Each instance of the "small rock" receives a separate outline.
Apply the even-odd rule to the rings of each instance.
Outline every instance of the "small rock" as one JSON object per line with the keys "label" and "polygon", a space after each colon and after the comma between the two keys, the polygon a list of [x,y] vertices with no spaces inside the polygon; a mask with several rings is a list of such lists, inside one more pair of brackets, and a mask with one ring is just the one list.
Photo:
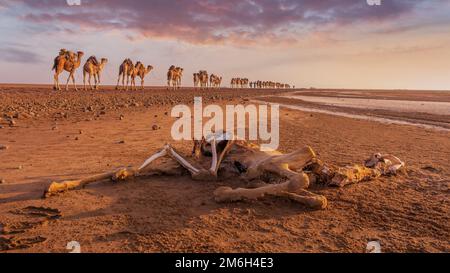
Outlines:
{"label": "small rock", "polygon": [[83,133],[83,131],[81,130],[79,130],[79,134],[82,135]]}
{"label": "small rock", "polygon": [[124,115],[120,115],[119,120],[123,120],[125,118]]}
{"label": "small rock", "polygon": [[0,150],[7,150],[9,147],[5,145],[0,145]]}
{"label": "small rock", "polygon": [[122,140],[117,143],[119,144],[125,144],[125,142],[126,141]]}
{"label": "small rock", "polygon": [[95,110],[94,109],[92,106],[90,106],[86,109],[91,112]]}
{"label": "small rock", "polygon": [[6,180],[2,178],[0,178],[0,184],[6,184]]}
{"label": "small rock", "polygon": [[16,123],[12,118],[9,122],[9,126],[12,127],[13,127],[17,124]]}
{"label": "small rock", "polygon": [[3,129],[4,128],[1,124],[0,127],[0,129]]}
{"label": "small rock", "polygon": [[165,112],[164,115],[168,116],[168,112]]}
{"label": "small rock", "polygon": [[101,115],[106,115],[106,112],[105,111],[101,111],[100,114]]}
{"label": "small rock", "polygon": [[160,128],[156,125],[153,125],[152,128],[152,130],[156,131],[157,130]]}
{"label": "small rock", "polygon": [[18,170],[22,170],[23,168],[22,164],[21,166],[20,164],[17,168]]}
{"label": "small rock", "polygon": [[75,137],[75,141],[78,141],[80,139],[77,137]]}
{"label": "small rock", "polygon": [[55,126],[53,127],[52,128],[53,132],[54,131],[58,129],[58,128],[59,127]]}
{"label": "small rock", "polygon": [[158,115],[155,115],[154,118],[158,118]]}

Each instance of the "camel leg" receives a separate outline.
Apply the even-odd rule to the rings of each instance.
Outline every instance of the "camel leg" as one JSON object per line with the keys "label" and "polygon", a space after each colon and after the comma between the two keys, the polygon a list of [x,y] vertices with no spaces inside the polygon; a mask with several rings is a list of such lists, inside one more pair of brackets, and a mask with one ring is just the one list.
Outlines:
{"label": "camel leg", "polygon": [[254,189],[245,189],[243,188],[233,189],[229,187],[220,187],[214,192],[215,200],[218,202],[233,202],[247,200],[257,200],[267,196],[271,196],[286,197],[294,201],[315,209],[324,209],[327,205],[327,200],[324,196],[315,194],[302,189],[299,189],[294,181],[289,181],[281,184],[273,184]]}
{"label": "camel leg", "polygon": [[146,80],[142,79],[141,82],[141,90],[144,90],[144,81]]}
{"label": "camel leg", "polygon": [[117,81],[116,90],[120,89],[119,88],[120,81],[121,75],[119,72],[118,80]]}
{"label": "camel leg", "polygon": [[315,209],[324,209],[327,207],[328,203],[327,199],[325,196],[316,194],[313,193],[305,190],[301,190],[295,193],[287,192],[282,192],[276,195],[277,196],[282,197],[286,197],[291,200],[307,206],[307,207]]}
{"label": "camel leg", "polygon": [[59,73],[57,72],[55,72],[54,77],[54,90],[60,91],[61,89],[59,83]]}
{"label": "camel leg", "polygon": [[125,181],[137,175],[137,172],[133,169],[120,169],[120,170],[108,173],[97,175],[80,180],[67,181],[59,182],[61,183],[54,182],[50,185],[48,189],[44,193],[44,198],[48,198],[55,195],[71,190],[82,188],[90,184],[107,180],[120,181]]}
{"label": "camel leg", "polygon": [[75,91],[79,91],[78,90],[75,79],[74,72],[73,74],[72,72],[71,77]]}
{"label": "camel leg", "polygon": [[99,86],[101,81],[101,77],[100,73],[95,74],[97,75],[97,81],[96,90],[100,89],[99,88]]}
{"label": "camel leg", "polygon": [[71,78],[71,75],[73,74],[70,73],[67,79],[66,84],[66,88],[65,88],[67,92],[69,88],[68,89],[69,82]]}
{"label": "camel leg", "polygon": [[89,89],[92,90],[93,90],[92,86],[91,81],[92,76],[90,72],[89,75],[89,79],[88,77],[89,85]]}
{"label": "camel leg", "polygon": [[93,90],[97,90],[98,85],[98,81],[97,76],[96,74],[93,75],[94,79],[94,86]]}
{"label": "camel leg", "polygon": [[86,71],[83,71],[83,81],[84,91],[87,91],[86,84]]}

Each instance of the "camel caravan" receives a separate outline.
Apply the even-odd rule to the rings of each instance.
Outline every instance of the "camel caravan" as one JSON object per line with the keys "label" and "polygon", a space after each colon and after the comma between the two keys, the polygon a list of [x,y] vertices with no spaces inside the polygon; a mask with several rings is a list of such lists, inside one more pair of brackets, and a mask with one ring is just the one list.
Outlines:
{"label": "camel caravan", "polygon": [[174,88],[172,89],[177,89],[181,88],[181,83],[184,69],[180,67],[175,67],[173,64],[169,69],[167,73],[167,81],[168,89]]}
{"label": "camel caravan", "polygon": [[207,87],[216,88],[220,88],[222,83],[222,77],[214,74],[208,75],[208,72],[204,70],[200,70],[198,73],[194,73],[193,76],[194,88],[209,88]]}
{"label": "camel caravan", "polygon": [[[145,65],[139,61],[134,65],[131,59],[127,58],[122,63],[119,68],[119,73],[116,87],[116,91],[120,89],[120,81],[122,78],[122,89],[128,91],[129,85],[130,83],[131,90],[137,90],[135,79],[138,77],[141,79],[141,85],[140,89],[144,91],[145,76],[153,70],[153,66],[149,65],[146,68]],[[124,82],[126,77],[126,83]]]}
{"label": "camel caravan", "polygon": [[250,88],[267,89],[290,89],[291,87],[289,84],[285,84],[268,81],[256,81],[254,82],[250,82]]}
{"label": "camel caravan", "polygon": [[[127,58],[120,64],[116,90],[138,90],[136,83],[136,78],[140,77],[140,89],[144,91],[145,80],[146,76],[155,69],[150,65],[146,66],[138,60],[135,64],[131,59]],[[54,90],[61,91],[59,80],[59,75],[65,71],[69,73],[66,83],[65,90],[68,91],[69,87],[69,83],[72,79],[74,89],[78,91],[75,78],[75,73],[80,66],[84,55],[83,51],[73,52],[65,49],[61,49],[58,55],[54,60],[53,71],[54,69]],[[101,58],[99,62],[96,56],[90,56],[86,61],[83,67],[83,80],[84,90],[87,91],[87,83],[90,90],[98,90],[101,82],[101,74],[108,62],[108,58]],[[260,81],[250,82],[248,78],[233,78],[231,81],[231,88],[285,89],[291,88],[291,85],[268,81]],[[201,70],[193,75],[194,88],[222,88],[222,76],[211,74],[210,76],[206,70]],[[181,88],[183,73],[183,68],[172,65],[168,70],[167,75],[167,90],[173,90]],[[94,85],[92,85],[92,78],[94,78]]]}

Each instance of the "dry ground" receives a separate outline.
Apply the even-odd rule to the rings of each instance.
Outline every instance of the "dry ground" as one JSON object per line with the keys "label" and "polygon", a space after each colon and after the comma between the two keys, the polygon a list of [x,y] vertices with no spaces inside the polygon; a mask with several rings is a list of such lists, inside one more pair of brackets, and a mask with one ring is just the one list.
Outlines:
{"label": "dry ground", "polygon": [[[324,161],[341,165],[360,162],[373,152],[388,152],[398,156],[408,163],[408,176],[388,178],[338,189],[316,187],[312,190],[323,194],[329,199],[329,207],[322,211],[312,211],[284,199],[270,199],[259,202],[246,202],[230,204],[216,204],[212,198],[213,191],[220,185],[238,185],[236,181],[195,182],[187,177],[158,177],[121,184],[102,183],[46,200],[40,198],[49,181],[78,178],[128,165],[137,165],[170,140],[170,127],[174,120],[169,116],[172,105],[180,103],[192,103],[194,94],[203,96],[205,103],[240,103],[254,96],[271,94],[275,91],[195,91],[187,89],[169,93],[161,89],[153,89],[142,92],[127,92],[114,91],[53,93],[48,87],[32,86],[2,86],[0,92],[0,115],[15,116],[16,126],[10,127],[4,118],[0,123],[0,145],[7,145],[8,149],[0,151],[0,177],[6,180],[0,186],[0,251],[8,246],[15,245],[13,252],[67,252],[66,244],[71,241],[79,241],[84,252],[363,252],[369,240],[380,240],[384,252],[450,252],[449,199],[450,165],[450,133],[429,130],[409,126],[391,125],[320,114],[313,114],[283,109],[281,113],[281,151],[289,152],[303,145],[311,145]],[[177,148],[186,153],[190,151],[189,143],[174,143]],[[155,131],[153,125],[161,128]]]}

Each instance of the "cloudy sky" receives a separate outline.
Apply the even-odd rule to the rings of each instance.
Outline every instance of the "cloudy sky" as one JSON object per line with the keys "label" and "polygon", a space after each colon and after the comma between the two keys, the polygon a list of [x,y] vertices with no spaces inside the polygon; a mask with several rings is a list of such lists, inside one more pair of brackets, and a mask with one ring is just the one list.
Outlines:
{"label": "cloudy sky", "polygon": [[[251,80],[271,80],[290,83],[299,87],[350,88],[441,89],[450,90],[450,0],[381,0],[381,6],[369,6],[366,0],[115,0],[81,0],[81,6],[69,6],[66,0],[0,0],[0,83],[50,83],[52,79],[51,69],[53,59],[61,48],[84,51],[87,56],[107,57],[110,61],[103,76],[105,83],[115,83],[119,65],[126,56],[150,64],[156,68],[147,81],[150,85],[162,85],[168,67],[173,64],[184,67],[186,72],[184,82],[191,85],[192,72],[202,69],[222,75],[227,83],[231,77],[247,77]],[[81,68],[77,77],[81,81]]]}

